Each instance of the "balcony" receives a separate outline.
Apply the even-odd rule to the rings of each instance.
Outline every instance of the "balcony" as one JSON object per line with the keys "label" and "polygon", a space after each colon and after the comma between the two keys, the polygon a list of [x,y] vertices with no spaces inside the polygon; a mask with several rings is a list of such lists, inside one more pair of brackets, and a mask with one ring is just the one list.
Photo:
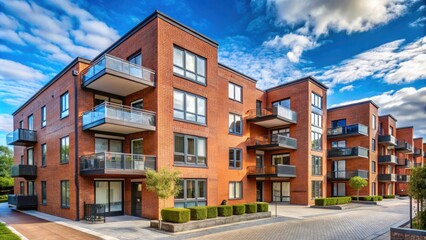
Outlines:
{"label": "balcony", "polygon": [[378,174],[378,181],[381,182],[396,182],[397,178],[397,175],[395,174]]}
{"label": "balcony", "polygon": [[277,164],[278,165],[265,167],[260,168],[255,166],[251,166],[247,168],[247,172],[248,178],[277,178],[275,177],[282,178],[291,178],[296,177],[296,167],[291,165],[287,165]]}
{"label": "balcony", "polygon": [[408,159],[398,159],[398,164],[396,165],[397,167],[410,168],[411,166],[411,161]]}
{"label": "balcony", "polygon": [[397,146],[397,140],[394,136],[390,135],[379,135],[378,138],[378,144],[384,145],[389,147],[396,146]]}
{"label": "balcony", "polygon": [[8,145],[23,146],[31,146],[37,143],[37,132],[32,130],[22,129],[19,128],[14,131],[10,133],[6,136],[6,140]]}
{"label": "balcony", "polygon": [[270,135],[260,136],[248,138],[246,142],[247,146],[247,150],[263,150],[265,151],[269,150],[288,149],[292,150],[297,149],[297,140],[293,138],[289,137],[279,134],[274,134]]}
{"label": "balcony", "polygon": [[155,73],[154,71],[118,58],[110,55],[105,55],[96,62],[83,74],[82,81],[82,87],[90,89],[122,96],[126,96],[149,87],[155,87]]}
{"label": "balcony", "polygon": [[11,167],[11,177],[21,177],[27,180],[35,180],[37,177],[37,166],[35,165],[26,165],[16,164]]}
{"label": "balcony", "polygon": [[156,170],[156,157],[152,156],[136,154],[123,153],[103,152],[101,153],[96,153],[80,157],[80,175],[124,175],[143,176],[148,168]]}
{"label": "balcony", "polygon": [[398,160],[396,156],[392,155],[381,155],[383,156],[378,156],[378,164],[394,164],[394,165],[398,164]]}
{"label": "balcony", "polygon": [[83,130],[89,130],[123,134],[129,134],[144,131],[155,131],[155,120],[156,114],[153,112],[137,109],[122,105],[106,102],[105,102],[82,114],[82,126]]}
{"label": "balcony", "polygon": [[366,136],[368,135],[368,127],[364,125],[360,124],[353,124],[355,125],[341,126],[342,127],[329,128],[327,131],[327,137],[330,138],[344,137],[353,136],[363,135]]}
{"label": "balcony", "polygon": [[414,146],[413,157],[419,157],[423,156],[423,150],[419,148],[415,147]]}
{"label": "balcony", "polygon": [[273,107],[269,110],[270,109],[253,109],[248,112],[247,121],[266,128],[270,128],[288,125],[297,123],[297,113],[287,108],[278,105]]}
{"label": "balcony", "polygon": [[413,151],[413,149],[412,145],[404,141],[397,141],[397,147],[396,145],[395,150],[400,152],[403,153],[412,153]]}
{"label": "balcony", "polygon": [[365,179],[368,179],[368,171],[366,170],[356,170],[352,171],[331,171],[327,172],[327,179],[330,180],[347,180],[355,176],[358,176]]}
{"label": "balcony", "polygon": [[360,146],[356,147],[348,148],[333,148],[328,150],[328,156],[327,154],[328,159],[341,159],[360,158],[368,158],[368,149]]}
{"label": "balcony", "polygon": [[409,182],[410,178],[410,176],[408,175],[397,175],[397,182]]}
{"label": "balcony", "polygon": [[23,210],[36,210],[37,208],[38,203],[37,196],[33,195],[8,195],[8,205],[16,207],[16,209]]}

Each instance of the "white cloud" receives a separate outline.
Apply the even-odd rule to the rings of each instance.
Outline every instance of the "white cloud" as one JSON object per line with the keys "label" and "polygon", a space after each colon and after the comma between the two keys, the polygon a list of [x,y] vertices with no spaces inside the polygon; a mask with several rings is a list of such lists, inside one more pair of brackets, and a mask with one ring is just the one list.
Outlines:
{"label": "white cloud", "polygon": [[376,96],[352,101],[344,102],[337,105],[333,105],[332,107],[344,105],[368,100],[372,100],[380,106],[379,111],[380,115],[391,114],[397,119],[397,127],[414,126],[415,130],[415,134],[419,137],[423,136],[426,139],[426,124],[425,126],[426,118],[426,87],[416,89],[412,87],[407,88],[403,88],[397,91],[388,91]]}
{"label": "white cloud", "polygon": [[7,41],[14,44],[21,45],[21,46],[26,45],[25,43],[14,30],[6,29],[0,29],[0,39],[2,39],[5,41]]}
{"label": "white cloud", "polygon": [[349,91],[353,91],[354,90],[354,86],[352,85],[349,85],[345,86],[341,88],[340,88],[339,92]]}
{"label": "white cloud", "polygon": [[9,132],[13,131],[13,119],[12,115],[8,114],[0,114],[0,132]]}
{"label": "white cloud", "polygon": [[3,28],[8,29],[15,30],[20,26],[17,20],[10,16],[8,16],[5,14],[1,12],[0,13],[0,27]]}
{"label": "white cloud", "polygon": [[279,24],[295,25],[304,25],[304,28],[309,30],[316,36],[327,34],[331,30],[338,32],[344,31],[348,33],[357,32],[363,32],[371,29],[376,26],[384,24],[406,12],[408,6],[415,2],[414,0],[378,0],[374,1],[368,0],[347,0],[343,1],[329,0],[303,1],[297,0],[268,0],[268,5],[271,10],[277,14],[277,20]]}
{"label": "white cloud", "polygon": [[303,52],[303,51],[307,50],[312,49],[318,46],[316,42],[308,36],[301,35],[297,34],[290,33],[282,36],[281,37],[277,35],[272,39],[263,43],[264,46],[272,48],[286,48],[290,50],[287,54],[288,59],[292,62],[298,63]]}
{"label": "white cloud", "polygon": [[426,17],[421,17],[417,19],[409,24],[410,27],[423,27],[425,26],[426,18]]}
{"label": "white cloud", "polygon": [[14,51],[7,46],[2,44],[1,44],[0,45],[0,52],[12,52]]}

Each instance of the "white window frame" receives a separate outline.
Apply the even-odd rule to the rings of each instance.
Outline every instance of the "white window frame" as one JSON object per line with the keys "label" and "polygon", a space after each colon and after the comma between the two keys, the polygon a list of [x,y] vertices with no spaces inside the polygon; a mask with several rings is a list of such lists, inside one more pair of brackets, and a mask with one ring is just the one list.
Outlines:
{"label": "white window frame", "polygon": [[[243,96],[243,88],[239,85],[232,82],[228,82],[228,95],[229,99],[239,102],[242,102]],[[239,88],[239,100],[237,97],[237,93]]]}

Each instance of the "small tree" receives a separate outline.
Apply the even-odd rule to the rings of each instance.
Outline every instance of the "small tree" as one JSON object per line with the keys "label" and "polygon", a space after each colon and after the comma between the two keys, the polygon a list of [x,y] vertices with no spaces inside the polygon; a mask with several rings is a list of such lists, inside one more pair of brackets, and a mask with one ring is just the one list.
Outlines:
{"label": "small tree", "polygon": [[357,191],[357,199],[359,202],[359,191],[363,188],[367,186],[368,184],[367,180],[358,176],[353,176],[355,177],[350,178],[349,182],[349,186],[355,190]]}
{"label": "small tree", "polygon": [[[165,207],[166,200],[173,196],[177,196],[181,191],[183,187],[178,183],[181,181],[180,176],[180,172],[175,170],[171,170],[163,168],[157,172],[151,169],[147,169],[146,174],[146,181],[145,181],[148,192],[149,191],[156,193],[158,197],[162,200],[162,205],[161,209],[163,208]],[[161,223],[162,219],[161,214],[161,210],[160,211],[159,229],[161,229]]]}
{"label": "small tree", "polygon": [[417,209],[417,225],[419,229],[426,229],[426,223],[423,219],[422,221],[422,216],[425,217],[425,212],[423,209],[423,202],[425,201],[426,197],[426,167],[418,167],[416,168],[412,168],[411,171],[410,175],[410,179],[408,183],[408,194],[419,203],[420,203],[421,213],[419,209]]}
{"label": "small tree", "polygon": [[13,179],[11,176],[11,167],[13,164],[13,153],[11,149],[10,149],[6,146],[0,146],[0,188],[8,187],[9,186],[13,186]]}

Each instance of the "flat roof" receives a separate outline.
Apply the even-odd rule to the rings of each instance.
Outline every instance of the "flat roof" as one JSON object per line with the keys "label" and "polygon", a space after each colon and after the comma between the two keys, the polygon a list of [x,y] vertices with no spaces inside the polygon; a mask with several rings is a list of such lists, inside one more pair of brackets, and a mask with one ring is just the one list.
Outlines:
{"label": "flat roof", "polygon": [[392,118],[396,123],[397,121],[397,120],[394,116],[390,114],[385,114],[387,115],[380,115],[379,118],[388,117]]}
{"label": "flat roof", "polygon": [[402,129],[411,128],[415,128],[412,126],[406,126],[404,127],[397,127],[397,129]]}
{"label": "flat roof", "polygon": [[276,89],[289,86],[295,84],[305,81],[311,81],[317,85],[325,90],[326,90],[329,88],[323,84],[313,77],[312,76],[308,76],[299,79],[288,82],[272,87],[265,90],[265,92],[271,91]]}
{"label": "flat roof", "polygon": [[358,105],[371,104],[375,106],[376,108],[380,108],[379,107],[375,102],[371,100],[369,100],[365,101],[359,102],[343,105],[331,108],[328,108],[327,111],[331,111],[336,110],[343,108],[356,106]]}

